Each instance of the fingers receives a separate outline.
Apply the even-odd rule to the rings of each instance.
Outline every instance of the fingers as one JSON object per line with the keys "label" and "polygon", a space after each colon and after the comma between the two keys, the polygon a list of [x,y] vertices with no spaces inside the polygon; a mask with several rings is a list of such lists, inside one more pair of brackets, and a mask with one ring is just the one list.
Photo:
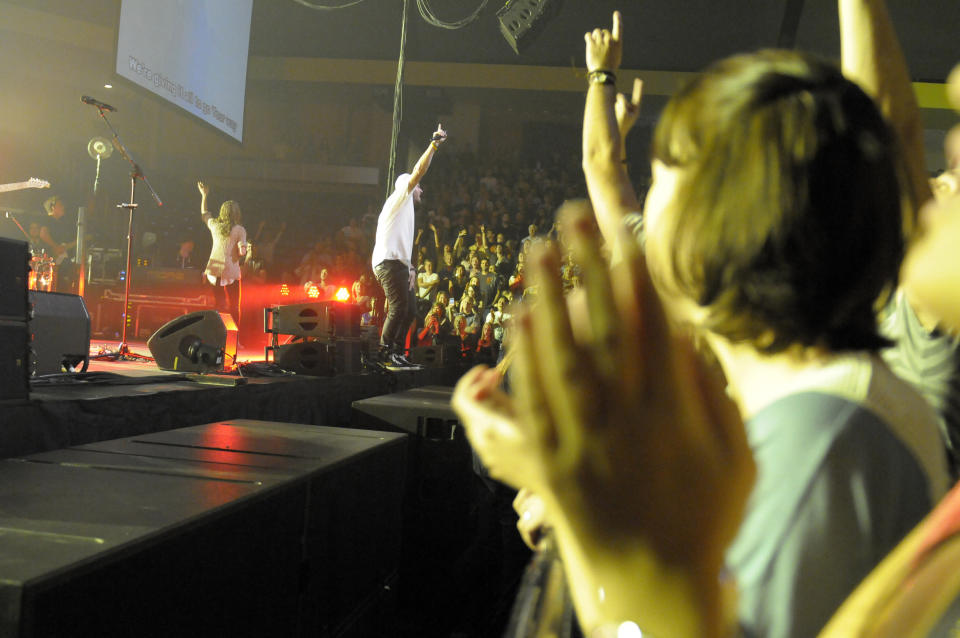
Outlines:
{"label": "fingers", "polygon": [[515,332],[513,346],[515,354],[511,377],[517,413],[535,445],[551,449],[556,446],[556,434],[552,424],[552,417],[544,391],[544,383],[536,349],[532,337],[533,328],[530,313],[525,311],[520,311],[515,314]]}
{"label": "fingers", "polygon": [[533,495],[533,493],[528,487],[521,487],[518,491],[513,501],[512,505],[518,516],[521,515],[524,504],[529,497]]}
{"label": "fingers", "polygon": [[627,94],[617,93],[617,106],[622,109],[624,113],[636,114],[639,110],[642,99],[642,91],[643,83],[640,78],[635,78],[633,84],[631,96],[628,99]]}
{"label": "fingers", "polygon": [[532,313],[534,331],[531,339],[536,359],[540,366],[540,375],[544,390],[543,395],[551,416],[551,422],[558,436],[573,449],[582,429],[583,407],[587,399],[589,375],[584,368],[590,364],[581,356],[581,350],[575,342],[559,273],[560,265],[558,252],[554,250],[545,250],[534,258],[535,277],[539,288],[537,304]]}
{"label": "fingers", "polygon": [[639,108],[641,102],[642,96],[643,81],[639,78],[635,78],[634,80],[632,92],[631,103],[635,108]]}
{"label": "fingers", "polygon": [[545,510],[543,500],[534,493],[525,488],[520,490],[517,497],[514,501],[513,506],[518,516],[518,520],[516,525],[521,537],[530,549],[535,550],[542,538],[545,521]]}
{"label": "fingers", "polygon": [[960,64],[956,65],[948,76],[947,85],[947,93],[948,99],[954,109],[960,111]]}
{"label": "fingers", "polygon": [[624,226],[620,228],[614,253],[620,253],[620,260],[613,274],[613,293],[618,311],[621,326],[620,343],[624,354],[621,358],[621,371],[625,387],[633,387],[640,393],[646,393],[649,388],[649,377],[656,373],[646,365],[651,362],[657,366],[669,356],[667,338],[669,331],[657,294],[650,279],[646,264],[637,239],[631,230]]}
{"label": "fingers", "polygon": [[612,37],[614,41],[620,41],[622,33],[621,15],[619,11],[614,11],[612,18]]}
{"label": "fingers", "polygon": [[476,400],[478,392],[482,386],[482,378],[483,374],[488,368],[484,365],[478,365],[471,369],[460,378],[455,386],[451,400],[456,410],[456,403],[460,400]]}
{"label": "fingers", "polygon": [[608,266],[601,254],[590,206],[586,201],[566,203],[563,207],[571,217],[572,247],[576,261],[580,264],[583,286],[587,299],[587,310],[592,338],[591,351],[597,370],[604,378],[612,380],[618,377],[621,349],[619,340],[620,332],[617,308],[613,296]]}

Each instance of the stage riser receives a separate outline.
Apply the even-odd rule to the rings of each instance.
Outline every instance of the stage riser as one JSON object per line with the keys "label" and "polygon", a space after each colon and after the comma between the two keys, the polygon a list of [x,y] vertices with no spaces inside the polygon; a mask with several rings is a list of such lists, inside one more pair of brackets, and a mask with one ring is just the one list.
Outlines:
{"label": "stage riser", "polygon": [[0,459],[50,450],[234,418],[344,426],[351,425],[353,401],[419,385],[455,382],[463,369],[447,368],[388,374],[346,375],[335,377],[253,378],[249,384],[231,388],[199,385],[186,380],[137,386],[102,386],[94,385],[33,387],[29,403],[0,405]]}
{"label": "stage riser", "polygon": [[484,489],[473,471],[471,451],[458,418],[450,406],[451,387],[430,386],[354,401],[353,427],[377,431],[406,432],[410,434],[407,474],[403,513],[404,551],[401,566],[401,582],[407,585],[400,591],[400,602],[406,608],[420,609],[422,614],[433,614],[437,628],[443,628],[470,603],[466,601],[456,601],[453,593],[463,586],[461,579],[475,578],[476,574],[459,571],[472,543],[486,544],[488,538],[478,539],[477,514],[479,508],[478,491]]}
{"label": "stage riser", "polygon": [[371,619],[392,608],[385,586],[394,582],[399,561],[400,510],[405,454],[404,436],[324,427],[235,420],[105,442],[0,462],[0,527],[13,530],[0,545],[0,563],[8,566],[0,593],[0,636],[331,636],[349,633],[362,608]]}

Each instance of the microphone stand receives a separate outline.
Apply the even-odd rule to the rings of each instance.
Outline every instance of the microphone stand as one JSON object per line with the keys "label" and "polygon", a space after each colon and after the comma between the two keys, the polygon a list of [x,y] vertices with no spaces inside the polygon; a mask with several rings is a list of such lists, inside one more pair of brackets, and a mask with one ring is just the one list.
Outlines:
{"label": "microphone stand", "polygon": [[130,352],[127,341],[127,329],[130,323],[130,306],[129,299],[132,276],[132,245],[134,212],[138,206],[135,202],[135,190],[137,178],[143,180],[157,205],[162,207],[162,202],[137,163],[133,159],[119,139],[119,134],[106,117],[105,111],[109,110],[102,105],[96,104],[100,116],[113,134],[112,138],[114,145],[125,159],[131,164],[132,168],[130,175],[130,197],[129,202],[117,204],[117,208],[123,208],[128,211],[127,254],[126,261],[122,337],[117,353],[118,358],[152,360],[152,358]]}

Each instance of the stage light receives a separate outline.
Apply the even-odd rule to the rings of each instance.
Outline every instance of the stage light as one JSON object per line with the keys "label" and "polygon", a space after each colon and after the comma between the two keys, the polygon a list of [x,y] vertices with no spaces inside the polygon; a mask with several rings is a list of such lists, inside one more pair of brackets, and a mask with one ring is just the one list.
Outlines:
{"label": "stage light", "polygon": [[307,291],[307,296],[312,299],[316,299],[319,298],[320,294],[319,288],[315,285],[310,285]]}
{"label": "stage light", "polygon": [[348,301],[350,296],[348,290],[344,287],[340,287],[334,297],[337,301],[344,302]]}
{"label": "stage light", "polygon": [[290,294],[290,289],[288,285],[289,284],[283,283],[280,288],[280,296],[289,296]]}

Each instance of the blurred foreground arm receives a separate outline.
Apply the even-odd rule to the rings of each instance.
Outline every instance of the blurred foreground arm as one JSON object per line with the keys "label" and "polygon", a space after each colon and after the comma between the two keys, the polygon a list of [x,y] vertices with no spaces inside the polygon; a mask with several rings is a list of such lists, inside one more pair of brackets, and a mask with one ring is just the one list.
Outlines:
{"label": "blurred foreground arm", "polygon": [[901,274],[903,284],[910,292],[911,300],[938,317],[945,326],[955,331],[960,331],[960,253],[957,249],[960,244],[960,197],[955,196],[943,202],[927,204],[923,214],[928,221],[926,232],[912,246],[905,260]]}
{"label": "blurred foreground arm", "polygon": [[[939,202],[929,202],[924,209],[921,216],[924,221],[924,233],[909,250],[901,272],[902,284],[908,289],[913,300],[934,314],[950,329],[960,332],[960,252],[956,251],[960,243],[960,195],[955,195]],[[953,107],[960,113],[960,64],[950,74],[947,91]],[[956,126],[950,134],[956,134],[960,126]]]}

